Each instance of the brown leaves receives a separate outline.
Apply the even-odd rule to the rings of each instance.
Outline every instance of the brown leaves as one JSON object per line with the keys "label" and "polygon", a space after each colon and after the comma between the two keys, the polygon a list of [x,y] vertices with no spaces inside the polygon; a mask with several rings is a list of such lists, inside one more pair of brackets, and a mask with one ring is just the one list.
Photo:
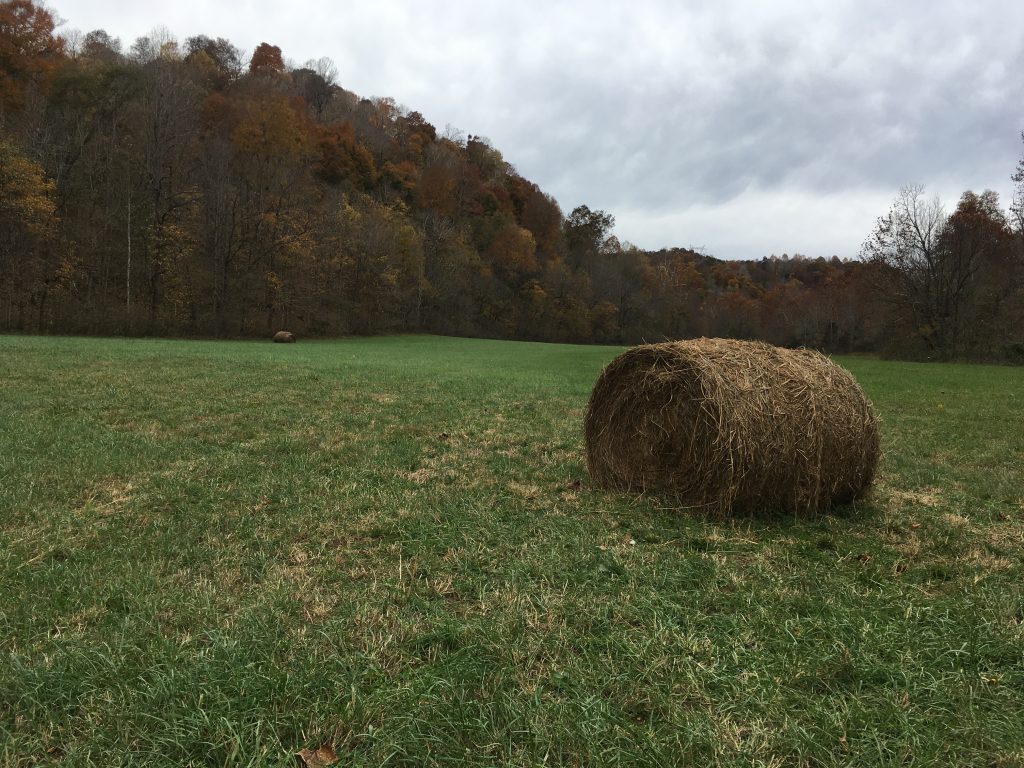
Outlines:
{"label": "brown leaves", "polygon": [[64,45],[60,37],[54,36],[55,22],[53,13],[41,4],[36,4],[28,0],[11,0],[0,4],[0,61],[4,62],[0,70],[0,106],[21,106],[29,83],[39,83],[56,67],[62,58]]}
{"label": "brown leaves", "polygon": [[242,101],[240,119],[232,134],[232,141],[240,155],[295,161],[309,151],[309,136],[304,129],[302,117],[288,100],[279,95],[267,95],[261,98]]}
{"label": "brown leaves", "polygon": [[285,68],[280,47],[263,42],[255,50],[250,62],[250,72],[254,74],[271,75],[279,75],[283,73]]}
{"label": "brown leaves", "polygon": [[296,753],[306,768],[323,768],[334,765],[338,762],[338,758],[332,746],[328,744],[324,744],[315,750],[303,749]]}

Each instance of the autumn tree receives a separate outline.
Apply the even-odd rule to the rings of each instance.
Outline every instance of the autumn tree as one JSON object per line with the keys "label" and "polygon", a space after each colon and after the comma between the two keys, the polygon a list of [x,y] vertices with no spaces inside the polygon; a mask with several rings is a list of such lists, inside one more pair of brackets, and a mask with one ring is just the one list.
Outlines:
{"label": "autumn tree", "polygon": [[878,349],[878,340],[876,332],[881,320],[871,309],[872,281],[866,273],[868,265],[860,261],[844,262],[835,259],[830,265],[830,270],[821,285],[814,291],[813,298],[818,304],[825,321],[820,343],[823,348],[832,352],[845,353]]}
{"label": "autumn tree", "polygon": [[[294,263],[307,257],[312,247],[310,234],[315,216],[311,187],[313,147],[301,110],[284,96],[270,90],[235,104],[236,123],[230,134],[230,155],[227,180],[226,201],[231,207],[231,250],[223,256],[215,252],[207,255],[221,262],[220,271],[218,311],[222,314],[228,306],[228,294],[239,290],[249,300],[234,319],[243,321],[242,327],[271,329],[275,316],[273,275],[279,275],[283,259]],[[218,325],[224,330],[227,316],[219,314]],[[222,262],[225,256],[232,261],[230,267]]]}
{"label": "autumn tree", "polygon": [[343,289],[348,311],[346,332],[375,333],[392,330],[406,330],[416,327],[422,308],[423,297],[427,288],[421,234],[393,209],[387,206],[367,201],[358,207],[345,203],[339,214],[344,233],[342,242],[345,277]]}
{"label": "autumn tree", "polygon": [[521,330],[522,335],[549,341],[584,341],[588,340],[617,341],[621,338],[618,322],[618,307],[610,302],[598,300],[594,305],[590,275],[585,271],[571,269],[565,261],[558,260],[545,263],[538,282],[538,290],[530,285],[529,301],[524,317],[531,322]]}
{"label": "autumn tree", "polygon": [[415,200],[417,208],[445,217],[451,218],[455,216],[458,210],[458,203],[456,197],[457,179],[454,164],[444,157],[440,157],[425,167],[416,186]]}
{"label": "autumn tree", "polygon": [[424,296],[422,327],[438,333],[461,335],[477,335],[483,332],[482,306],[487,297],[492,277],[490,271],[464,229],[460,229],[451,220],[428,214],[423,223],[426,286]]}
{"label": "autumn tree", "polygon": [[157,26],[146,35],[141,36],[135,40],[129,51],[129,58],[137,64],[143,66],[160,58],[171,59],[181,58],[182,54],[178,42],[170,30],[163,26]]}
{"label": "autumn tree", "polygon": [[437,133],[435,127],[423,118],[419,112],[413,111],[398,118],[396,122],[397,132],[396,138],[398,151],[414,162],[420,162],[424,156],[425,151],[437,138]]}
{"label": "autumn tree", "polygon": [[[79,56],[77,60],[66,60],[54,74],[39,118],[46,129],[22,133],[26,153],[40,162],[55,185],[54,198],[63,239],[73,247],[77,265],[74,293],[54,308],[56,327],[71,332],[108,333],[124,332],[130,208],[143,197],[138,171],[139,113],[136,100],[142,92],[144,78],[139,68],[123,59]],[[138,239],[134,255],[138,257]]]}
{"label": "autumn tree", "polygon": [[696,255],[691,252],[680,249],[674,249],[651,261],[656,273],[655,283],[657,287],[656,324],[668,338],[685,338],[701,335],[702,305],[707,292],[705,278],[697,266]]}
{"label": "autumn tree", "polygon": [[526,189],[521,191],[520,198],[521,203],[517,208],[517,215],[522,226],[531,232],[537,245],[538,252],[547,259],[557,259],[561,256],[562,234],[561,228],[563,217],[557,202],[550,196],[542,192],[536,185],[527,183]]}
{"label": "autumn tree", "polygon": [[119,63],[123,57],[121,42],[118,38],[113,37],[103,29],[91,31],[84,36],[80,51],[80,57],[92,62],[110,65]]}
{"label": "autumn tree", "polygon": [[203,98],[203,88],[193,80],[193,69],[178,55],[177,43],[165,39],[163,53],[144,67],[145,80],[142,93],[137,103],[139,126],[140,172],[143,194],[137,206],[140,240],[140,276],[143,280],[138,292],[146,312],[146,325],[151,333],[158,327],[181,327],[194,312],[190,304],[195,291],[190,268],[196,244],[192,224],[196,199],[197,143],[200,139],[200,110]]}
{"label": "autumn tree", "polygon": [[54,36],[55,21],[51,12],[29,0],[3,0],[0,4],[0,126],[5,109],[16,108],[22,104],[26,90],[33,86],[38,87],[53,70],[62,57],[63,41]]}
{"label": "autumn tree", "polygon": [[596,257],[614,225],[614,216],[599,210],[591,210],[587,205],[580,205],[571,212],[564,225],[566,245],[572,266],[580,266]]}
{"label": "autumn tree", "polygon": [[507,166],[500,152],[494,148],[489,139],[485,137],[470,135],[466,141],[465,152],[468,161],[476,166],[482,179],[487,180],[501,177],[507,173]]}
{"label": "autumn tree", "polygon": [[536,243],[531,233],[509,221],[496,232],[487,251],[487,259],[498,276],[508,284],[517,286],[527,277],[536,272],[538,265],[536,258]]}
{"label": "autumn tree", "polygon": [[255,50],[249,63],[249,73],[254,75],[275,76],[283,74],[285,70],[282,54],[280,47],[263,42]]}
{"label": "autumn tree", "polygon": [[780,281],[771,286],[759,299],[758,305],[759,313],[757,332],[760,337],[774,344],[784,346],[816,346],[820,344],[819,330],[821,323],[816,311],[817,308],[811,298],[811,291],[797,277],[784,282]]}
{"label": "autumn tree", "polygon": [[215,39],[204,35],[189,37],[186,42],[186,61],[199,68],[212,87],[220,91],[239,78],[243,72],[242,52],[228,40],[219,37]]}
{"label": "autumn tree", "polygon": [[54,186],[45,176],[41,166],[25,157],[10,143],[0,138],[0,274],[3,278],[0,282],[0,320],[6,328],[24,329],[34,322],[36,331],[41,327],[47,296],[47,284],[51,277],[47,260],[49,246],[55,238],[54,204],[53,197]]}
{"label": "autumn tree", "polygon": [[987,190],[979,195],[969,191],[964,193],[954,213],[949,217],[940,240],[943,257],[951,263],[953,269],[963,274],[963,305],[956,316],[956,338],[960,345],[956,351],[962,354],[995,354],[1008,340],[1007,313],[1020,289],[1021,270],[1012,245],[1012,235],[1007,218],[1000,206],[997,193]]}
{"label": "autumn tree", "polygon": [[377,172],[372,154],[357,139],[351,122],[345,122],[318,126],[315,130],[316,147],[318,154],[316,169],[317,175],[328,184],[337,185],[346,182],[354,188],[366,191],[372,190],[377,180]]}

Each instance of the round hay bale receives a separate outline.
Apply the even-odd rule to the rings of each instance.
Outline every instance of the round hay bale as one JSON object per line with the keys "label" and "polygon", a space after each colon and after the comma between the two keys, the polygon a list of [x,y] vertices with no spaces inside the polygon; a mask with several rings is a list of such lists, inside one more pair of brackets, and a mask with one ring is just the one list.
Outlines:
{"label": "round hay bale", "polygon": [[295,343],[296,341],[294,334],[288,331],[281,330],[276,333],[273,338],[273,342],[278,343]]}
{"label": "round hay bale", "polygon": [[634,492],[659,491],[673,494],[683,506],[704,507],[717,512],[775,510],[810,514],[860,497],[872,481],[879,456],[879,428],[872,406],[851,374],[818,352],[777,348],[763,343],[707,338],[634,347],[617,357],[603,370],[592,391],[584,423],[588,469],[597,486]]}

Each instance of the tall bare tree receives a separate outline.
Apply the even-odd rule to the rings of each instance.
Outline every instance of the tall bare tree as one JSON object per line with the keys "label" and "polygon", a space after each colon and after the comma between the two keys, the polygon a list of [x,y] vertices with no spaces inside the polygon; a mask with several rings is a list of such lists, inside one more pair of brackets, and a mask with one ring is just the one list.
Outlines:
{"label": "tall bare tree", "polygon": [[912,326],[916,334],[932,352],[941,352],[946,348],[967,277],[962,268],[958,275],[945,258],[939,242],[948,217],[939,198],[925,199],[923,186],[910,185],[901,188],[888,214],[878,219],[875,229],[861,249],[861,258],[886,268],[878,272],[883,278],[878,287]]}
{"label": "tall bare tree", "polygon": [[[1015,183],[1014,195],[1010,210],[1013,226],[1021,241],[1023,247],[1024,245],[1024,155],[1018,162],[1016,171],[1011,178]],[[1021,134],[1022,141],[1024,139],[1024,130]]]}

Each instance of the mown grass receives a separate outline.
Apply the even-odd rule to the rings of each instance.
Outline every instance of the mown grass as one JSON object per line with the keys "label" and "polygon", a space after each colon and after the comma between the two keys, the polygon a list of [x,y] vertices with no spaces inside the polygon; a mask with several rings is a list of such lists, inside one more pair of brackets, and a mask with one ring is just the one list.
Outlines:
{"label": "mown grass", "polygon": [[651,499],[606,494],[587,486],[580,424],[590,386],[615,349],[410,337],[291,344],[0,338],[0,761],[7,765],[295,765],[299,749],[332,744],[342,765],[1024,765],[1024,370],[847,359],[883,417],[885,457],[870,500],[819,519],[751,518],[710,521]]}

